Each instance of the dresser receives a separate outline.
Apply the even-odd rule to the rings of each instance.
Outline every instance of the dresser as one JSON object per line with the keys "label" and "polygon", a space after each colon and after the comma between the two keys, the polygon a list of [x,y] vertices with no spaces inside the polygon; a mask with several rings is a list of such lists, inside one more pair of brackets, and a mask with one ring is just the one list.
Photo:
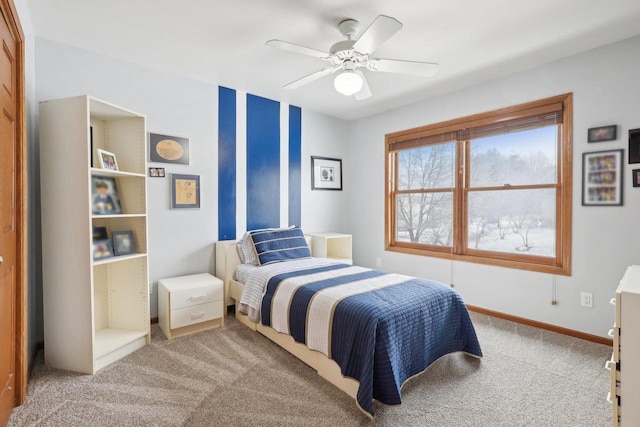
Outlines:
{"label": "dresser", "polygon": [[224,325],[224,289],[223,282],[209,273],[199,274],[162,279],[158,283],[158,322],[161,329],[169,340],[176,337]]}
{"label": "dresser", "polygon": [[628,267],[616,291],[615,298],[610,301],[615,307],[616,314],[614,327],[609,334],[613,339],[613,351],[611,360],[606,363],[605,367],[611,371],[611,390],[609,394],[613,412],[613,426],[631,427],[640,425],[640,366],[640,265],[636,265]]}

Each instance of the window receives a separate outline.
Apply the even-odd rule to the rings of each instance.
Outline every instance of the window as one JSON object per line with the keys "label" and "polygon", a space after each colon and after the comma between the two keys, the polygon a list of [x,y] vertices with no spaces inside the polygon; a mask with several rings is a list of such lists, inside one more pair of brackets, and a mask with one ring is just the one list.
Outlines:
{"label": "window", "polygon": [[570,275],[571,243],[572,95],[567,94],[512,107],[386,135],[386,211],[385,242],[387,250],[559,274]]}

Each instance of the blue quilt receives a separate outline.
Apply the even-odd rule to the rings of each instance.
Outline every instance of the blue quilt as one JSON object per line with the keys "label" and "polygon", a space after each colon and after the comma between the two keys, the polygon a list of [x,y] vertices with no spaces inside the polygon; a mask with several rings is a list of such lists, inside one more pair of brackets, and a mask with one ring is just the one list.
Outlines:
{"label": "blue quilt", "polygon": [[[271,326],[273,300],[278,298],[278,291],[284,281],[316,273],[330,273],[332,277],[314,281],[306,281],[292,291],[290,285],[287,292],[291,293],[288,314],[289,332],[296,341],[307,344],[312,322],[309,318],[314,302],[324,299],[323,294],[341,294],[346,287],[364,285],[367,289],[336,299],[331,308],[330,323],[328,327],[328,356],[340,366],[343,375],[358,380],[357,404],[366,412],[373,415],[373,398],[388,405],[401,404],[401,387],[406,380],[421,372],[443,355],[460,351],[482,357],[481,349],[473,326],[465,305],[458,293],[442,283],[359,268],[356,272],[349,265],[339,264],[278,274],[268,281],[261,309],[262,325]],[[337,275],[337,271],[344,271],[344,275]]]}

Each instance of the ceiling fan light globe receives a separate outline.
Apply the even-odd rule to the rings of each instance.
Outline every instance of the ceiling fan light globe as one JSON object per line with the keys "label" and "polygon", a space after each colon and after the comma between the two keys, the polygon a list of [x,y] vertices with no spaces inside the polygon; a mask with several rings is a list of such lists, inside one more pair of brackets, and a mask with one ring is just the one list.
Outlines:
{"label": "ceiling fan light globe", "polygon": [[361,90],[363,85],[363,81],[362,77],[358,74],[352,71],[344,71],[336,76],[334,80],[334,86],[336,91],[346,96],[350,96],[353,95]]}

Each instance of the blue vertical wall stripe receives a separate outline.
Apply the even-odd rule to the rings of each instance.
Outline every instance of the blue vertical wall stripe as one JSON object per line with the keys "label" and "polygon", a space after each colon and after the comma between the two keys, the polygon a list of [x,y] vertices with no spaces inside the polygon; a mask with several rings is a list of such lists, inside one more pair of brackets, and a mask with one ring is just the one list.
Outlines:
{"label": "blue vertical wall stripe", "polygon": [[289,205],[288,204],[289,212],[288,216],[289,220],[289,225],[294,225],[301,226],[301,164],[302,160],[301,145],[301,108],[289,105],[289,112],[289,193],[288,197]]}
{"label": "blue vertical wall stripe", "polygon": [[236,239],[236,91],[220,86],[218,98],[218,182],[218,240]]}
{"label": "blue vertical wall stripe", "polygon": [[247,230],[261,228],[276,227],[280,226],[280,106],[279,102],[248,94],[247,99]]}

